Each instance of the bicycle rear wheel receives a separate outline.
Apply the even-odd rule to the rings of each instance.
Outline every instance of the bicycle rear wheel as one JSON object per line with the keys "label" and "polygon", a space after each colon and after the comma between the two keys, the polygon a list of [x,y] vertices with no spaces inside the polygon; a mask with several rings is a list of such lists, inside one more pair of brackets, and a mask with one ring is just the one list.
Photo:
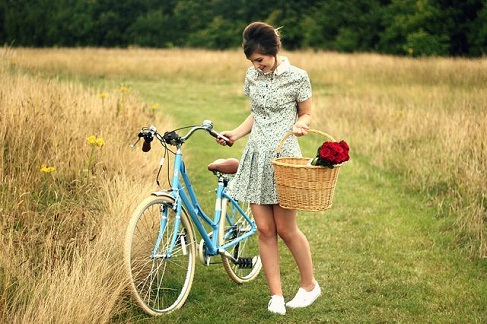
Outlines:
{"label": "bicycle rear wheel", "polygon": [[[185,302],[190,291],[195,271],[195,242],[193,229],[184,208],[181,213],[181,224],[176,235],[175,247],[170,252],[170,246],[173,235],[176,217],[175,211],[172,209],[174,200],[171,196],[152,196],[145,199],[134,212],[128,226],[125,241],[125,253],[124,257],[130,280],[132,294],[140,307],[147,313],[151,315],[158,315],[172,311],[181,307]],[[156,251],[155,251],[162,219],[167,219],[167,223],[163,232],[160,243]]]}
{"label": "bicycle rear wheel", "polygon": [[[259,254],[258,241],[257,233],[246,238],[227,250],[237,262],[235,263],[227,257],[222,254],[222,262],[227,273],[232,280],[238,283],[242,283],[250,281],[256,278],[260,271],[262,266]],[[219,226],[219,243],[222,245],[230,241],[242,236],[250,231],[251,227],[237,208],[230,200],[224,198],[222,201],[222,215]],[[248,203],[238,203],[247,216],[253,221],[253,216]]]}

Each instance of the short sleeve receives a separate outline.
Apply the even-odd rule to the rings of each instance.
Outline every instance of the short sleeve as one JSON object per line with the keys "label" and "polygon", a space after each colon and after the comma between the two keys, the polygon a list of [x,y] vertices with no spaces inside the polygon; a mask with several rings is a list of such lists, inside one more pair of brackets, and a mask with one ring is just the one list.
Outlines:
{"label": "short sleeve", "polygon": [[297,85],[297,95],[296,97],[298,102],[302,102],[312,97],[312,92],[311,83],[308,74],[304,72]]}
{"label": "short sleeve", "polygon": [[248,69],[246,73],[244,84],[244,94],[248,97],[250,94],[250,79],[249,81],[250,73],[250,69]]}

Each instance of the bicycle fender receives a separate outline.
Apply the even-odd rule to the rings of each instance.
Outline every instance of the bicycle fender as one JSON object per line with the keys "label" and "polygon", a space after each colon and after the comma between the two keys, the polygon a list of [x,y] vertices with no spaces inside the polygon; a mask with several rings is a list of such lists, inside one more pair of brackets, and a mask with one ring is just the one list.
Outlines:
{"label": "bicycle fender", "polygon": [[155,191],[157,192],[152,192],[151,195],[154,196],[160,197],[164,196],[170,198],[174,200],[175,199],[174,196],[172,196],[169,192],[165,191]]}

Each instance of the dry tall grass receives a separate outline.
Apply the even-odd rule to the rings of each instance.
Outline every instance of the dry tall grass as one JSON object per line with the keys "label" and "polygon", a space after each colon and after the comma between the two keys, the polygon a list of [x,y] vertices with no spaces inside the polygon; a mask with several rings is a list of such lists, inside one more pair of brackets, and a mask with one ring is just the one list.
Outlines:
{"label": "dry tall grass", "polygon": [[[2,151],[0,158],[0,238],[0,321],[4,323],[91,323],[108,322],[123,311],[122,296],[125,286],[121,247],[128,216],[136,203],[149,192],[150,181],[139,181],[143,178],[150,179],[157,161],[147,161],[150,157],[135,153],[129,146],[138,128],[151,123],[169,123],[167,119],[154,119],[152,111],[127,87],[112,89],[84,89],[78,85],[60,83],[16,73],[16,64],[9,52],[5,50],[0,70],[0,135]],[[104,146],[88,143],[87,138],[92,135],[104,141]]]}
{"label": "dry tall grass", "polygon": [[89,48],[67,49],[60,48],[55,50],[45,49],[26,49],[18,50],[10,62],[18,67],[59,74],[69,74],[73,76],[85,76],[102,78],[106,77],[145,78],[159,79],[164,78],[176,79],[181,78],[208,80],[232,80],[238,82],[239,89],[241,86],[242,71],[249,65],[245,62],[244,55],[239,51],[223,51],[219,52],[187,49],[161,50],[154,50],[138,48],[122,49],[95,49]]}

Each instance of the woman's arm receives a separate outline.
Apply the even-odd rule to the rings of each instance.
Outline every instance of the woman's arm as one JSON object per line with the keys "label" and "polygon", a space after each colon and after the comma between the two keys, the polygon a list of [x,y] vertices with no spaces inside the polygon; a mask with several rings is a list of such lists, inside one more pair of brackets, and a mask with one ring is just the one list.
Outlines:
{"label": "woman's arm", "polygon": [[[228,138],[232,143],[250,133],[251,130],[254,122],[253,115],[250,114],[238,127],[233,130],[229,131],[224,131],[220,134]],[[225,141],[221,140],[222,139],[217,139],[217,143],[218,142],[222,145],[226,145]]]}
{"label": "woman's arm", "polygon": [[293,127],[293,132],[297,134],[298,136],[300,135],[304,135],[308,132],[306,132],[310,127],[311,120],[312,100],[311,98],[308,99],[302,102],[298,102],[298,117]]}
{"label": "woman's arm", "polygon": [[254,120],[253,115],[250,114],[237,128],[232,131],[231,130],[232,135],[232,139],[237,140],[246,135],[249,134],[252,128]]}

